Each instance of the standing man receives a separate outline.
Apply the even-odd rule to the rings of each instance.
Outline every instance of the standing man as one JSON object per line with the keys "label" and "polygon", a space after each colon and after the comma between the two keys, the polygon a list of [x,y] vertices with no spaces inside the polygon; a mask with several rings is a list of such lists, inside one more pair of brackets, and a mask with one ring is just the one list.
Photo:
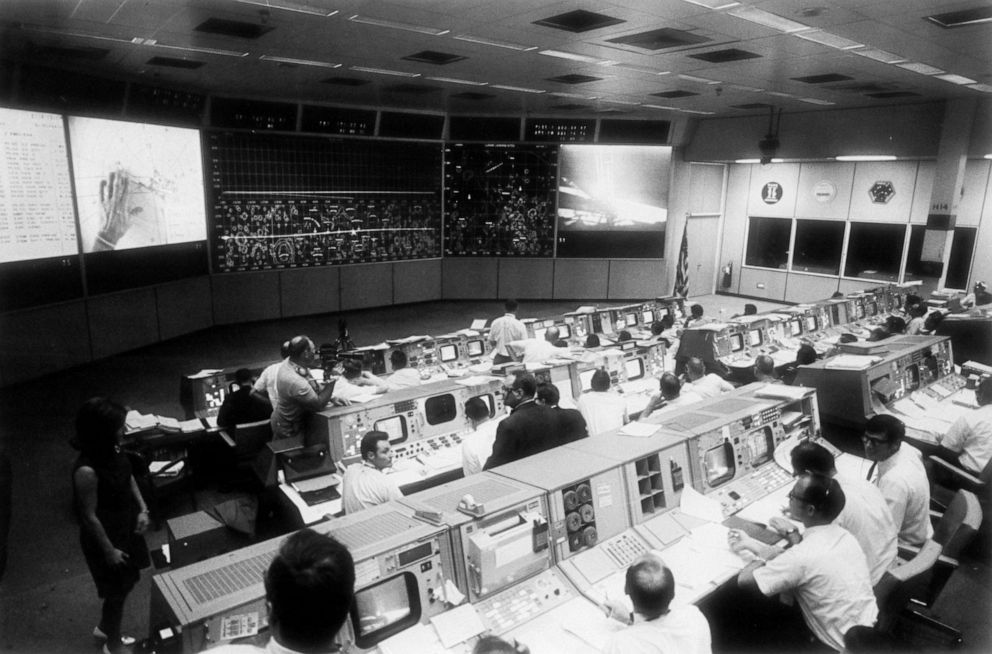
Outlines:
{"label": "standing man", "polygon": [[846,530],[834,522],[846,503],[844,494],[836,480],[815,475],[804,475],[799,478],[789,495],[789,513],[806,527],[803,535],[790,535],[790,540],[799,540],[788,550],[768,545],[732,528],[728,535],[731,549],[738,553],[749,552],[753,559],[738,575],[738,584],[741,588],[759,590],[766,598],[789,592],[799,604],[805,623],[816,639],[839,653],[844,650],[843,635],[853,626],[874,626],[878,613],[867,562],[858,541]]}
{"label": "standing man", "polygon": [[274,398],[276,397],[275,386],[275,382],[278,370],[280,366],[289,356],[289,351],[290,341],[286,340],[280,345],[280,361],[275,362],[264,368],[253,384],[252,395],[256,399],[268,405],[271,409],[274,405]]}
{"label": "standing man", "polygon": [[[833,454],[820,444],[805,440],[792,449],[790,454],[794,477],[809,472],[825,477],[837,479],[846,497],[845,505],[835,522],[849,531],[858,541],[867,559],[873,586],[879,582],[884,574],[895,562],[898,556],[897,541],[898,531],[887,504],[878,487],[861,478],[844,475],[836,470]],[[782,518],[774,517],[770,522],[772,527],[780,530]],[[790,526],[787,522],[784,530],[788,532]]]}
{"label": "standing man", "polygon": [[511,413],[498,426],[492,454],[483,467],[487,470],[552,448],[562,443],[560,423],[555,409],[536,403],[535,396],[537,385],[535,377],[530,373],[507,377],[503,387],[505,405],[511,408]]}
{"label": "standing man", "polygon": [[268,393],[260,378],[253,388],[255,394],[266,394],[273,407],[271,419],[274,440],[306,436],[306,423],[310,415],[324,408],[331,400],[334,389],[334,382],[321,385],[313,377],[309,369],[317,362],[317,353],[313,342],[308,336],[300,335],[290,340],[287,350],[287,357],[276,370],[273,382],[274,396]]}
{"label": "standing man", "polygon": [[640,556],[626,571],[624,591],[634,605],[632,613],[621,601],[607,599],[603,606],[608,616],[628,625],[627,629],[614,633],[603,652],[607,654],[711,654],[711,634],[707,619],[695,605],[688,604],[672,607],[671,603],[675,594],[675,582],[671,571],[660,558],[650,552]]}
{"label": "standing man", "polygon": [[504,304],[505,314],[492,322],[489,333],[489,340],[493,345],[493,364],[497,365],[513,361],[513,357],[507,347],[509,343],[526,339],[527,335],[526,329],[523,323],[517,319],[515,313],[519,304],[514,300],[508,299]]}
{"label": "standing man", "polygon": [[370,431],[362,439],[360,446],[362,461],[351,465],[345,472],[342,483],[342,505],[345,513],[349,514],[402,497],[402,493],[393,479],[382,472],[392,466],[392,452],[387,433],[379,431]]}
{"label": "standing man", "polygon": [[867,423],[862,439],[865,449],[865,457],[874,462],[868,474],[869,482],[876,467],[878,472],[875,482],[886,500],[896,526],[899,530],[898,541],[900,545],[920,546],[934,534],[929,516],[930,486],[920,451],[902,442],[905,436],[905,425],[896,417],[886,414],[874,415]]}

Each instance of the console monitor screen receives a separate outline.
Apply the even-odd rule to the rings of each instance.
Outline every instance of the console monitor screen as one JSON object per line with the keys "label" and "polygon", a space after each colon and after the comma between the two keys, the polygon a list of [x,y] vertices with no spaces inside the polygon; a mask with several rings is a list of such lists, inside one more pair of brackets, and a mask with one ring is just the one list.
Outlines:
{"label": "console monitor screen", "polygon": [[602,333],[612,333],[614,329],[612,317],[609,312],[604,312],[599,314]]}
{"label": "console monitor screen", "polygon": [[865,318],[865,311],[864,304],[858,302],[855,306],[857,319],[859,320]]}
{"label": "console monitor screen", "polygon": [[744,342],[743,335],[739,333],[733,333],[729,335],[731,350],[731,352],[741,352],[744,348]]}
{"label": "console monitor screen", "polygon": [[748,341],[750,347],[756,347],[762,345],[763,341],[762,334],[760,329],[750,329],[748,332]]}
{"label": "console monitor screen", "polygon": [[637,320],[637,313],[626,313],[625,316],[625,322],[627,327],[632,327],[636,325],[638,321]]}
{"label": "console monitor screen", "polygon": [[802,332],[802,328],[801,321],[797,318],[789,321],[790,336],[795,337],[800,336]]}
{"label": "console monitor screen", "polygon": [[877,315],[878,311],[878,306],[877,302],[873,301],[868,304],[868,315],[873,316]]}
{"label": "console monitor screen", "polygon": [[372,649],[385,639],[419,622],[421,610],[416,578],[411,572],[404,572],[355,592],[351,613],[352,624],[356,637],[356,644],[363,649]]}
{"label": "console monitor screen", "polygon": [[56,114],[0,108],[0,150],[4,155],[0,160],[0,238],[0,263],[78,255],[78,249],[69,170],[69,162],[62,117]]}
{"label": "console monitor screen", "polygon": [[733,478],[735,474],[735,467],[733,447],[730,443],[726,441],[704,453],[703,462],[707,484],[712,488]]}
{"label": "console monitor screen", "polygon": [[570,339],[572,335],[570,326],[567,324],[558,324],[559,334],[560,338],[565,340]]}
{"label": "console monitor screen", "polygon": [[439,349],[439,357],[441,362],[445,363],[459,359],[458,358],[458,353],[457,346],[452,344],[442,345]]}
{"label": "console monitor screen", "polygon": [[629,381],[640,379],[644,377],[645,369],[643,359],[636,357],[631,359],[627,359],[625,362],[625,369],[628,382]]}
{"label": "console monitor screen", "polygon": [[540,340],[544,340],[547,328],[536,328],[534,331],[534,338]]}
{"label": "console monitor screen", "polygon": [[206,226],[200,133],[195,129],[70,116],[68,122],[82,246],[82,251],[116,250],[202,241],[206,241]]}
{"label": "console monitor screen", "polygon": [[495,413],[495,403],[494,398],[492,394],[485,394],[477,396],[471,399],[480,399],[487,405],[488,409],[489,417],[494,417]]}
{"label": "console monitor screen", "polygon": [[432,426],[452,421],[457,417],[458,413],[455,398],[453,394],[448,393],[425,399],[424,404],[424,411],[427,422]]}
{"label": "console monitor screen", "polygon": [[476,357],[484,355],[484,346],[482,340],[471,340],[467,342],[467,352],[469,357]]}
{"label": "console monitor screen", "polygon": [[374,423],[374,430],[385,432],[389,437],[390,444],[397,444],[406,440],[407,436],[407,429],[405,417],[401,415],[398,415],[379,420]]}
{"label": "console monitor screen", "polygon": [[748,450],[750,462],[752,466],[757,466],[771,459],[774,449],[773,443],[774,441],[771,427],[766,426],[762,429],[758,430],[747,435],[746,440],[746,446]]}
{"label": "console monitor screen", "polygon": [[581,385],[581,390],[584,392],[591,390],[591,380],[596,370],[594,369],[590,369],[579,373],[579,377]]}
{"label": "console monitor screen", "polygon": [[650,326],[654,321],[654,312],[650,310],[644,310],[641,315],[641,322],[646,326]]}
{"label": "console monitor screen", "polygon": [[815,316],[805,316],[805,332],[811,332],[816,331],[817,327],[817,322]]}

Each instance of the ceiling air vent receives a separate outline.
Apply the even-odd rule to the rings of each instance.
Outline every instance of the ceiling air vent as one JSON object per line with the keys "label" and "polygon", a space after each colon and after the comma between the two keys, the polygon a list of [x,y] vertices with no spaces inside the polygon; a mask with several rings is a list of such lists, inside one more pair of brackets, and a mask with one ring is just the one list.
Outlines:
{"label": "ceiling air vent", "polygon": [[724,63],[736,61],[740,61],[757,58],[761,58],[761,55],[734,48],[725,49],[689,55],[690,58],[696,59],[713,63]]}
{"label": "ceiling air vent", "polygon": [[466,57],[449,53],[426,50],[403,57],[404,60],[420,62],[438,65],[444,65],[467,59]]}
{"label": "ceiling air vent", "polygon": [[566,84],[574,85],[603,80],[603,78],[578,74],[568,74],[547,79],[550,81]]}
{"label": "ceiling air vent", "polygon": [[820,84],[852,80],[853,78],[842,74],[832,73],[824,74],[790,78],[794,80],[809,84]]}
{"label": "ceiling air vent", "polygon": [[650,94],[657,97],[668,98],[679,98],[700,95],[695,92],[686,91],[682,90],[673,90],[671,91],[667,91],[654,93]]}
{"label": "ceiling air vent", "polygon": [[992,5],[984,6],[932,15],[923,18],[944,28],[954,28],[983,23],[992,22]]}
{"label": "ceiling air vent", "polygon": [[711,41],[710,38],[682,30],[667,28],[653,30],[607,40],[607,42],[619,44],[650,51],[656,51],[697,45]]}
{"label": "ceiling air vent", "polygon": [[585,10],[576,10],[537,21],[534,24],[575,33],[580,33],[627,22],[621,19]]}
{"label": "ceiling air vent", "polygon": [[214,18],[209,18],[195,28],[195,31],[229,37],[248,39],[256,39],[273,30],[273,27],[260,24]]}

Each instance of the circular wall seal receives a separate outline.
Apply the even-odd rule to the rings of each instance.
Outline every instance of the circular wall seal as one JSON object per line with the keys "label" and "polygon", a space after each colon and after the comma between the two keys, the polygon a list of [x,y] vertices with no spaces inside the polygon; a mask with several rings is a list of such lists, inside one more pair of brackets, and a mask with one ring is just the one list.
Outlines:
{"label": "circular wall seal", "polygon": [[836,196],[837,190],[835,185],[831,182],[827,180],[821,180],[814,185],[813,192],[816,201],[820,203],[830,203]]}
{"label": "circular wall seal", "polygon": [[781,185],[777,182],[768,182],[763,187],[761,193],[762,200],[767,204],[775,204],[781,200],[783,191]]}

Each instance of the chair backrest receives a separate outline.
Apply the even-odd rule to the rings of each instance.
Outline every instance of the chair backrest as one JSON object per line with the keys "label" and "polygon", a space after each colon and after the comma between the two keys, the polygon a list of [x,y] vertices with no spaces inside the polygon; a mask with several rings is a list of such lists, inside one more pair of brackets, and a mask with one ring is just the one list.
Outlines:
{"label": "chair backrest", "polygon": [[251,459],[264,449],[266,444],[272,440],[272,432],[270,420],[266,419],[259,421],[237,425],[233,435],[235,446],[236,455],[238,459]]}
{"label": "chair backrest", "polygon": [[942,546],[934,540],[927,540],[913,558],[887,571],[875,586],[874,591],[879,610],[878,627],[882,632],[887,631],[899,614],[919,589],[925,586],[931,572],[941,555]]}
{"label": "chair backrest", "polygon": [[941,518],[935,526],[933,539],[942,545],[942,555],[956,559],[962,550],[968,545],[977,532],[982,522],[982,511],[978,498],[974,493],[962,489],[956,493]]}

